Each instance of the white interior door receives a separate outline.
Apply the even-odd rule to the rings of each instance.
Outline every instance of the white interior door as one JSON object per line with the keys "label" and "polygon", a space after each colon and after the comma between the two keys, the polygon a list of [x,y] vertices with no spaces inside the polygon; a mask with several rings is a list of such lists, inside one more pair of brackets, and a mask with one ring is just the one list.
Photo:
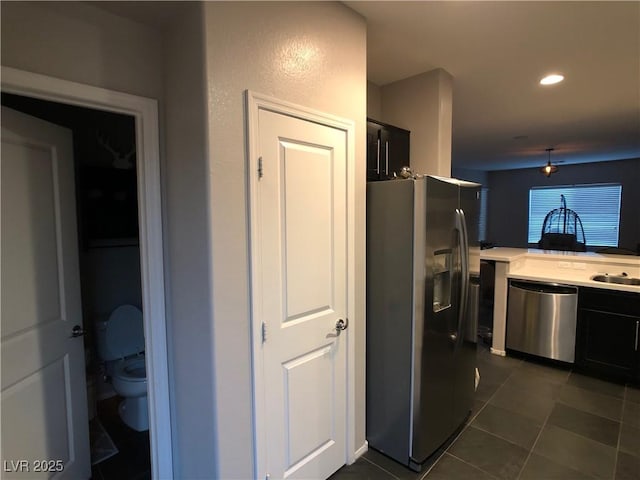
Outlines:
{"label": "white interior door", "polygon": [[257,364],[264,369],[264,435],[258,449],[265,449],[266,473],[272,478],[326,478],[346,463],[346,409],[347,331],[336,330],[337,321],[347,325],[347,133],[343,130],[260,108],[258,116],[258,147],[261,160],[253,194],[254,221],[252,232],[254,238],[254,315],[266,324],[262,355]]}
{"label": "white interior door", "polygon": [[91,477],[83,337],[71,337],[74,325],[82,326],[77,241],[72,136],[69,130],[2,107],[2,154],[0,164],[1,235],[0,239],[1,261],[1,439],[3,478],[53,478],[85,479]]}

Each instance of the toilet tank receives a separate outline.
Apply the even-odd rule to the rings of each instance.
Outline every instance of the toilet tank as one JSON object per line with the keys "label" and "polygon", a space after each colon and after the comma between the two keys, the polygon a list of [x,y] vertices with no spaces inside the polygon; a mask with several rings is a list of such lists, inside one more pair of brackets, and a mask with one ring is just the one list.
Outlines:
{"label": "toilet tank", "polygon": [[96,334],[98,354],[103,361],[110,361],[124,358],[128,356],[140,353],[144,351],[144,330],[142,312],[134,306],[130,305],[122,305],[115,309],[106,320],[96,322]]}

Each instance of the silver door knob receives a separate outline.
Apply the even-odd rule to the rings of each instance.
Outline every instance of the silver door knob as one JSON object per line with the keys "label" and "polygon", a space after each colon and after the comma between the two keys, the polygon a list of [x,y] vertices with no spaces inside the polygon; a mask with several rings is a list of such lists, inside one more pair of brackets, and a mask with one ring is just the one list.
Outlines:
{"label": "silver door knob", "polygon": [[335,328],[338,334],[339,334],[348,327],[348,319],[346,319],[346,321],[342,319],[339,319],[336,323]]}
{"label": "silver door knob", "polygon": [[86,333],[80,325],[76,325],[72,328],[72,332],[70,338],[74,338],[82,336],[86,334]]}

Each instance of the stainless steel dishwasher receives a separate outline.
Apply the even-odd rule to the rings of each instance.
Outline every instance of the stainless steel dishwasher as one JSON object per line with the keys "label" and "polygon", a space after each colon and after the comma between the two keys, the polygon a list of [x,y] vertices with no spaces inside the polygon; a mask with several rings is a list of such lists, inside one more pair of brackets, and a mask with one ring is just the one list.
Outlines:
{"label": "stainless steel dishwasher", "polygon": [[575,347],[578,291],[576,287],[564,285],[511,280],[509,284],[506,341],[506,347],[513,350],[561,361],[573,363],[575,359]]}

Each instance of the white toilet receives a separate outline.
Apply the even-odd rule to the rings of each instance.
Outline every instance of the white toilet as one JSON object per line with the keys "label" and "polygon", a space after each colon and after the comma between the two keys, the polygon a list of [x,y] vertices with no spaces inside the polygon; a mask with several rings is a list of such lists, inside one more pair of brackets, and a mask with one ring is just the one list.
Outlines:
{"label": "white toilet", "polygon": [[105,321],[99,321],[96,325],[97,351],[100,357],[106,364],[107,374],[111,376],[113,389],[124,398],[118,407],[119,414],[124,423],[138,431],[145,431],[149,429],[147,395],[147,384],[144,349],[144,332],[142,312],[133,305],[123,305],[116,308]]}

